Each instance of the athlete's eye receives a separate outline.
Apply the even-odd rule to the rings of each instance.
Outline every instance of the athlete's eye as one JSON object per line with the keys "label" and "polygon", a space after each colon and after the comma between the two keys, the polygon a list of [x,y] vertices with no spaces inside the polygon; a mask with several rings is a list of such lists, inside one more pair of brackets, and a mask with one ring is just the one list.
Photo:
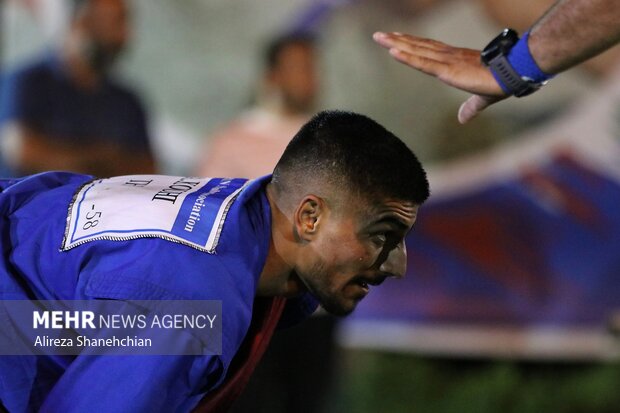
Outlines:
{"label": "athlete's eye", "polygon": [[383,233],[379,233],[381,234],[373,234],[371,237],[372,242],[376,245],[382,247],[387,241],[387,235]]}

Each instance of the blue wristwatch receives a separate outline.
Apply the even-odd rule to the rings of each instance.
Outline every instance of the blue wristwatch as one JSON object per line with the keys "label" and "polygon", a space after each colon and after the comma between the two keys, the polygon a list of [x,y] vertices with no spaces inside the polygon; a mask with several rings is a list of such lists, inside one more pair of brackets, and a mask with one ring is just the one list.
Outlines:
{"label": "blue wristwatch", "polygon": [[497,82],[507,94],[519,97],[526,96],[536,91],[548,81],[552,76],[544,72],[539,68],[531,55],[527,42],[529,35],[529,31],[520,40],[516,31],[506,28],[481,51],[481,62],[490,69]]}

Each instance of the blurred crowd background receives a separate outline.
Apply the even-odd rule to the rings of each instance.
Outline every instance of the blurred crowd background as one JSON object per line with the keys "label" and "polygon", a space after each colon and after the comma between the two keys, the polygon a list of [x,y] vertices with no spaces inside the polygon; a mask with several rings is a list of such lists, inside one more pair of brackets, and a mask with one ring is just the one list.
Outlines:
{"label": "blurred crowd background", "polygon": [[[374,31],[400,31],[472,48],[481,48],[506,25],[523,32],[552,1],[462,0],[126,0],[98,0],[107,7],[83,15],[71,0],[2,0],[0,24],[0,108],[2,169],[7,176],[57,168],[104,175],[132,173],[254,177],[269,173],[288,140],[313,112],[322,109],[348,109],[370,116],[402,138],[429,167],[433,196],[409,242],[410,266],[407,282],[373,293],[351,320],[337,321],[321,313],[302,326],[280,334],[237,410],[257,412],[613,412],[620,411],[620,372],[617,337],[620,327],[620,224],[616,206],[620,200],[620,52],[617,48],[553,80],[540,92],[525,99],[507,99],[464,127],[456,122],[456,110],[467,96],[393,61],[371,38]],[[60,75],[65,59],[78,80],[67,94],[52,98],[54,88],[38,85],[25,98],[17,87],[33,67]],[[96,53],[97,40],[124,49],[117,62],[108,62]],[[57,121],[54,116],[77,119],[59,109],[68,101],[82,111],[76,128]],[[110,97],[110,93],[122,95],[122,110]],[[119,12],[118,5],[127,5],[127,14]]]}

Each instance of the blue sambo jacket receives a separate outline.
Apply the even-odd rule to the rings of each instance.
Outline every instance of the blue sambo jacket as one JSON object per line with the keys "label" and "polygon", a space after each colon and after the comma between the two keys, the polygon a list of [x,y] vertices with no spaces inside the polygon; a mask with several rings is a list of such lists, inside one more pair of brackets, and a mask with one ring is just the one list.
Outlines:
{"label": "blue sambo jacket", "polygon": [[[3,250],[0,265],[0,300],[79,300],[102,299],[129,300],[221,300],[223,317],[222,354],[213,356],[0,356],[0,401],[11,412],[156,412],[189,412],[206,393],[220,385],[235,354],[243,340],[251,320],[254,296],[269,247],[271,228],[270,210],[264,188],[270,177],[247,182],[241,179],[184,178],[146,175],[96,179],[85,175],[51,172],[20,179],[0,181],[0,244]],[[308,295],[288,302],[283,318],[300,319],[310,314],[317,304]]]}

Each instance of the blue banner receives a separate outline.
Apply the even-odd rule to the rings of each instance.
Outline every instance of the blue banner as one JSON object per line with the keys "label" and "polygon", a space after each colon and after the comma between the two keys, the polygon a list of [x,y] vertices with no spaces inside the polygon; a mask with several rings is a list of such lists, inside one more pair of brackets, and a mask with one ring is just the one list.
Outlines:
{"label": "blue banner", "polygon": [[[577,125],[578,116],[569,117],[576,122],[560,122],[544,131],[500,147],[490,152],[432,168],[429,174],[433,196],[420,210],[418,221],[407,239],[408,269],[404,280],[391,280],[373,289],[343,326],[341,338],[343,345],[416,352],[486,356],[599,359],[620,356],[620,178],[620,145],[612,134],[599,132],[587,134],[596,120]],[[596,113],[607,119],[597,124],[604,131],[613,132],[613,106],[600,104]]]}

